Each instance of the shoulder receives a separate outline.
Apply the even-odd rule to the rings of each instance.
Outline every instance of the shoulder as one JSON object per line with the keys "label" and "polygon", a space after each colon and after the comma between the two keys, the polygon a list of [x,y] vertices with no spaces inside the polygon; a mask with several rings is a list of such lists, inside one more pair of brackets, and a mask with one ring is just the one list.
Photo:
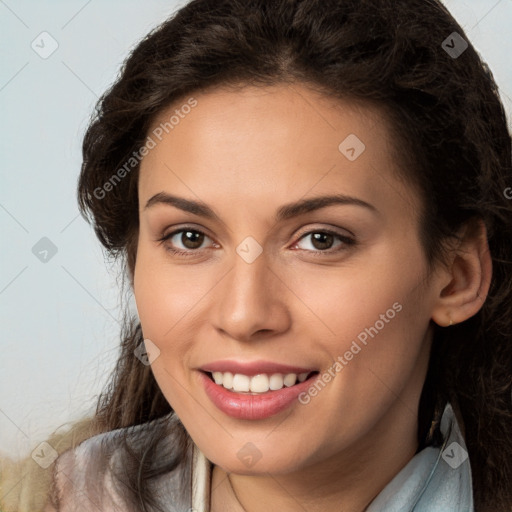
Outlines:
{"label": "shoulder", "polygon": [[[52,483],[48,505],[44,512],[53,512],[57,511],[66,512],[89,512],[101,510],[105,512],[125,512],[132,509],[125,501],[113,473],[119,474],[131,470],[123,466],[126,461],[125,453],[127,445],[134,448],[152,439],[154,434],[165,421],[165,428],[171,428],[177,421],[172,415],[167,416],[141,425],[117,429],[96,435],[82,442],[77,446],[62,453],[56,460],[54,466]],[[163,453],[160,449],[156,453]]]}
{"label": "shoulder", "polygon": [[[68,512],[81,510],[85,511],[94,510],[117,510],[116,503],[121,499],[112,487],[111,477],[109,469],[114,452],[119,446],[121,438],[127,434],[127,429],[120,429],[96,435],[82,442],[74,448],[69,449],[59,455],[55,462],[53,472],[53,478],[50,495],[52,505],[47,505],[45,512],[56,510]],[[107,492],[110,494],[111,508],[105,508]]]}

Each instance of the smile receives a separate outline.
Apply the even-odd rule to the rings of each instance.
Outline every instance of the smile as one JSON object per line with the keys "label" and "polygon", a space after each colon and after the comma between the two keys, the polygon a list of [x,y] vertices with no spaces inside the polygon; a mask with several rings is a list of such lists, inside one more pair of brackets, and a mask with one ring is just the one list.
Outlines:
{"label": "smile", "polygon": [[319,375],[320,371],[271,363],[239,363],[231,361],[224,361],[205,366],[199,369],[198,375],[202,386],[211,402],[223,413],[233,418],[247,420],[261,420],[276,415],[294,404],[300,394],[308,389]]}
{"label": "smile", "polygon": [[310,374],[307,372],[298,374],[294,373],[290,373],[286,374],[276,373],[269,375],[264,373],[253,376],[250,376],[238,373],[234,374],[230,372],[214,372],[210,374],[213,381],[218,385],[222,385],[225,389],[240,393],[248,393],[259,394],[282,389],[284,387],[292,387],[298,382],[304,382]]}

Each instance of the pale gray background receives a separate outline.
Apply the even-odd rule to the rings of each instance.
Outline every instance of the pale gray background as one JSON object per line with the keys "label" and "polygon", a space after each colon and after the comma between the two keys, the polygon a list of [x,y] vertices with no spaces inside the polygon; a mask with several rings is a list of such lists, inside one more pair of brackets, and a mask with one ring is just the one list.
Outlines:
{"label": "pale gray background", "polygon": [[[2,356],[0,360],[0,451],[12,456],[27,454],[56,427],[92,411],[97,397],[115,363],[119,338],[119,295],[115,269],[107,270],[99,244],[91,229],[78,214],[75,197],[75,189],[81,161],[81,139],[96,100],[113,80],[129,49],[154,26],[186,2],[157,0],[123,1],[76,0],[56,1],[0,0],[0,95],[1,117],[0,139],[1,155],[0,221],[1,231],[0,294]],[[445,2],[493,71],[508,111],[512,111],[512,31],[512,0],[446,0]],[[58,42],[58,48],[48,59],[42,59],[31,47],[32,40],[45,30]],[[45,264],[35,257],[31,248],[43,237],[48,237],[59,251]]]}

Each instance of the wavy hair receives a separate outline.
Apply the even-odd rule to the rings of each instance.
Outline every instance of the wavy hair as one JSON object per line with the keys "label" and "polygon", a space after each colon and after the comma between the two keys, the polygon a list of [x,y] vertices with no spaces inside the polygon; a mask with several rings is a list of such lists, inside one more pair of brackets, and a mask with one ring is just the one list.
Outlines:
{"label": "wavy hair", "polygon": [[[481,218],[487,228],[493,271],[489,293],[478,314],[448,329],[436,325],[428,371],[419,405],[418,449],[439,444],[439,416],[448,400],[453,405],[464,433],[472,471],[475,511],[511,511],[512,497],[512,267],[512,201],[505,192],[512,186],[511,141],[504,110],[493,75],[447,9],[436,0],[192,0],[145,37],[130,54],[113,86],[101,97],[83,141],[83,163],[78,185],[78,205],[110,257],[123,261],[123,272],[132,285],[138,234],[137,165],[106,192],[105,184],[144,143],[152,122],[168,105],[217,86],[292,84],[297,82],[311,85],[331,97],[382,106],[394,134],[395,158],[404,177],[419,190],[425,208],[420,212],[422,245],[430,265],[445,261],[445,243],[466,224]],[[95,433],[147,423],[172,412],[148,367],[141,364],[132,354],[143,338],[138,320],[126,318],[117,366],[91,420]],[[144,454],[125,451],[126,467],[138,467],[137,471],[119,476],[129,500],[145,512],[158,510],[151,497],[150,480],[156,472],[142,464]],[[188,434],[183,430],[172,460],[157,472],[174,471],[186,456]],[[469,45],[457,58],[445,50],[444,41],[456,31]],[[158,436],[147,434],[143,450],[150,454],[158,442]]]}

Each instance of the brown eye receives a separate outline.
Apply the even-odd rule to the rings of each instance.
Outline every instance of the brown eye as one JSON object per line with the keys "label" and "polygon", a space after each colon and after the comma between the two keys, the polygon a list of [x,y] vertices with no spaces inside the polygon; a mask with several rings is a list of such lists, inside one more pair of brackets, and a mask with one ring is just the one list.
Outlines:
{"label": "brown eye", "polygon": [[186,230],[181,232],[180,242],[182,243],[185,248],[190,249],[195,249],[199,248],[202,244],[204,240],[205,236],[204,234],[197,231]]}
{"label": "brown eye", "polygon": [[193,256],[204,248],[203,245],[206,239],[210,240],[212,247],[217,245],[204,233],[196,229],[186,228],[186,227],[162,236],[158,241],[164,244],[165,250],[174,254],[186,256]]}
{"label": "brown eye", "polygon": [[313,233],[311,238],[312,244],[316,249],[321,250],[330,249],[334,242],[334,236],[328,233],[324,233],[318,232],[320,233]]}
{"label": "brown eye", "polygon": [[[311,231],[302,235],[299,241],[294,246],[300,249],[313,254],[327,254],[337,252],[345,249],[356,244],[355,240],[347,236],[327,230],[319,230],[315,231]],[[309,240],[309,244],[302,244],[305,240]]]}

